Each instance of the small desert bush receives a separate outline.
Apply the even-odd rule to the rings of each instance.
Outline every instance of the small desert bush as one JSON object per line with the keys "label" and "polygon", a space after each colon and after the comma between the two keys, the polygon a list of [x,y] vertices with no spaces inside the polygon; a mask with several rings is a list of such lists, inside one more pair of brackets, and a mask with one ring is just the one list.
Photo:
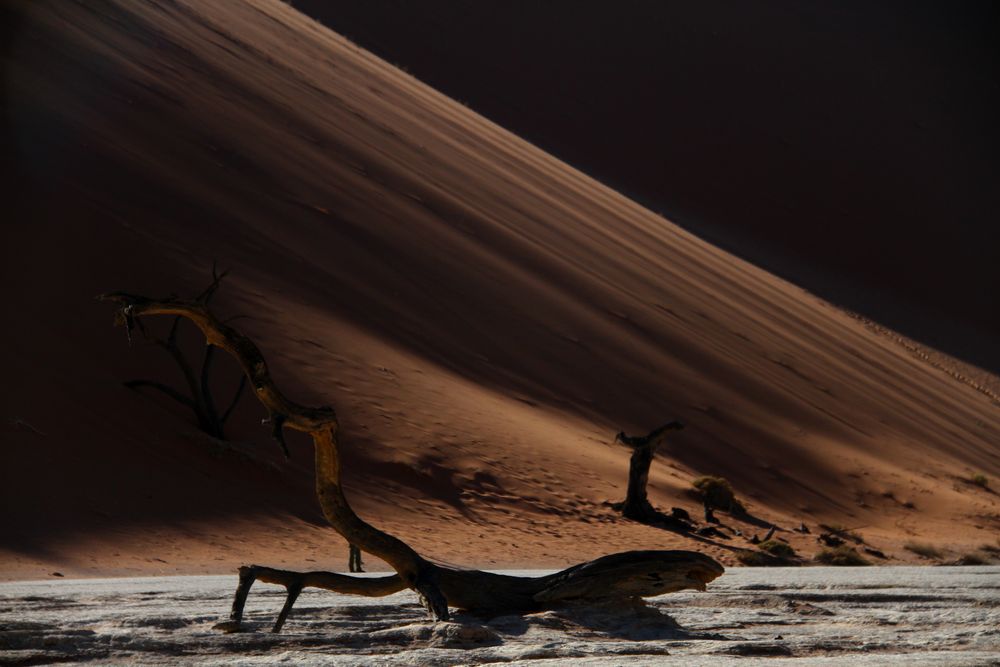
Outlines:
{"label": "small desert bush", "polygon": [[833,548],[827,548],[820,551],[815,557],[816,561],[827,565],[838,566],[863,566],[871,564],[864,558],[853,548],[846,545]]}
{"label": "small desert bush", "polygon": [[983,488],[988,488],[989,484],[989,480],[983,473],[979,473],[972,476],[969,481],[974,485]]}
{"label": "small desert bush", "polygon": [[798,565],[800,561],[794,560],[796,553],[790,545],[777,540],[769,540],[759,545],[759,551],[753,550],[742,550],[736,555],[741,564],[754,567],[783,566]]}
{"label": "small desert bush", "polygon": [[967,553],[956,560],[953,564],[961,566],[972,566],[989,565],[991,561],[975,553]]}
{"label": "small desert bush", "polygon": [[741,564],[751,567],[763,567],[770,566],[775,564],[775,559],[769,555],[760,551],[750,550],[743,550],[737,553],[737,558]]}
{"label": "small desert bush", "polygon": [[796,552],[792,546],[779,540],[769,540],[760,544],[759,548],[763,551],[782,558],[792,558],[796,556]]}
{"label": "small desert bush", "polygon": [[941,551],[932,545],[923,543],[909,542],[904,545],[904,549],[926,558],[933,559],[940,559],[942,555]]}
{"label": "small desert bush", "polygon": [[730,483],[724,478],[712,476],[702,476],[692,481],[692,485],[697,489],[704,501],[712,507],[725,511],[743,511],[744,507],[736,498]]}
{"label": "small desert bush", "polygon": [[820,528],[831,535],[837,536],[843,539],[852,541],[857,544],[864,544],[864,539],[860,534],[851,530],[844,526],[839,524],[820,524]]}

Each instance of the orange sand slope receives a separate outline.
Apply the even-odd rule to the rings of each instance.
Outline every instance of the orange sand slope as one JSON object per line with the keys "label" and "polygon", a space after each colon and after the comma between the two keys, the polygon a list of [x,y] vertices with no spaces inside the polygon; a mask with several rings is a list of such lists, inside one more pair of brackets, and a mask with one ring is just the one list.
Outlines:
{"label": "orange sand slope", "polygon": [[[3,296],[11,320],[4,331],[1,577],[226,571],[245,561],[343,569],[347,545],[323,524],[311,495],[309,443],[292,439],[293,462],[283,464],[246,396],[228,430],[237,443],[227,448],[197,433],[189,414],[159,394],[130,392],[120,382],[137,376],[184,383],[163,352],[110,328],[110,309],[92,298],[104,290],[192,294],[205,285],[213,259],[232,270],[214,304],[256,339],[288,394],[305,403],[333,403],[341,416],[351,496],[360,513],[438,559],[467,565],[555,565],[629,548],[696,547],[730,562],[741,541],[697,542],[621,519],[601,503],[622,498],[629,451],[610,442],[619,429],[638,434],[672,418],[687,424],[653,466],[650,497],[656,506],[698,508],[686,491],[697,474],[725,475],[756,515],[788,528],[825,521],[858,528],[871,543],[901,559],[916,559],[900,545],[909,540],[935,542],[956,554],[995,542],[1000,524],[995,493],[961,481],[976,472],[1000,480],[1000,410],[994,397],[887,336],[793,286],[714,248],[510,134],[275,0],[226,3],[109,1],[101,3],[25,2],[2,17],[15,34],[4,60],[4,78],[15,161],[6,177],[13,214],[6,231]],[[219,397],[235,388],[235,367],[217,362]],[[779,532],[807,554],[817,549],[813,536]],[[761,530],[723,517],[733,528]]]}

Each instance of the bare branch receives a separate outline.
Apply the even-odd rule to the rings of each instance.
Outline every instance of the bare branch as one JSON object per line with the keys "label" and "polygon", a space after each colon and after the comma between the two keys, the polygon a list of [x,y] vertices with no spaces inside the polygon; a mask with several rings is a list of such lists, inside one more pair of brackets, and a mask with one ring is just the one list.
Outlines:
{"label": "bare branch", "polygon": [[174,320],[168,335],[167,339],[166,344],[170,346],[176,346],[176,341],[178,329],[181,322],[183,318],[178,316]]}
{"label": "bare branch", "polygon": [[163,393],[189,408],[196,409],[195,403],[189,398],[173,388],[158,382],[145,380],[133,380],[122,383],[124,386],[131,389],[137,389],[141,387],[147,387],[158,390]]}
{"label": "bare branch", "polygon": [[40,436],[47,437],[47,434],[35,427],[33,425],[22,419],[16,417],[9,419],[9,421],[15,429],[23,428],[31,431]]}
{"label": "bare branch", "polygon": [[217,263],[213,260],[212,274],[213,280],[211,284],[207,287],[195,298],[195,302],[201,303],[207,306],[218,289],[223,278],[228,275],[229,269],[224,270],[220,275],[217,271]]}
{"label": "bare branch", "polygon": [[[147,334],[141,318],[130,306],[124,306],[117,314],[116,322],[125,324],[130,344],[132,339],[131,331],[135,328],[141,330],[144,336],[163,349],[172,357],[184,376],[190,395],[186,397],[162,384],[146,381],[138,381],[134,386],[150,386],[158,389],[193,410],[201,429],[213,437],[224,439],[224,424],[236,405],[246,385],[246,376],[241,374],[240,383],[232,400],[224,414],[220,417],[212,393],[210,383],[214,357],[214,346],[209,345],[204,355],[199,378],[177,342],[181,322],[185,318],[181,313],[174,317],[166,338],[152,337]],[[212,282],[196,298],[194,302],[207,305],[229,271],[219,272],[216,262],[212,264]],[[179,302],[178,297],[172,295],[164,302]]]}
{"label": "bare branch", "polygon": [[247,379],[245,375],[241,375],[238,387],[229,405],[221,417],[221,423],[224,425],[234,410],[247,384]]}
{"label": "bare branch", "polygon": [[262,420],[262,424],[271,424],[271,436],[281,447],[287,460],[290,459],[290,452],[283,434],[283,427],[287,416],[273,413],[270,416]]}
{"label": "bare branch", "polygon": [[197,411],[201,412],[201,402],[199,398],[200,389],[199,384],[192,368],[178,345],[172,340],[165,341],[161,339],[154,339],[154,343],[168,352],[174,360],[184,376],[189,388],[191,399],[195,405]]}
{"label": "bare branch", "polygon": [[214,357],[215,346],[208,345],[205,350],[200,379],[200,396],[206,417],[221,434],[222,429],[214,402],[209,382],[210,376],[210,371]]}

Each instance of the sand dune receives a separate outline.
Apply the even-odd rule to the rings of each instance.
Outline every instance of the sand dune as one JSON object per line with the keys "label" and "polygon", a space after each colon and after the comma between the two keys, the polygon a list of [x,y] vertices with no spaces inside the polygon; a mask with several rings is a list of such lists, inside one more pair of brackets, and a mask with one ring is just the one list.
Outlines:
{"label": "sand dune", "polygon": [[[436,558],[461,564],[551,566],[624,548],[695,546],[731,563],[730,543],[701,544],[620,519],[601,503],[623,496],[628,452],[611,442],[615,431],[644,432],[671,418],[687,423],[653,467],[650,496],[658,506],[698,507],[685,492],[698,474],[728,477],[754,514],[787,528],[824,521],[859,527],[870,542],[903,561],[918,558],[900,547],[910,539],[940,542],[952,556],[995,541],[1000,524],[995,492],[963,482],[975,472],[1000,480],[1000,411],[995,398],[938,354],[933,364],[894,338],[683,230],[500,128],[276,0],[224,3],[107,1],[94,3],[35,2],[4,10],[3,23],[15,27],[3,61],[10,147],[3,295],[9,320],[3,334],[2,576],[225,572],[247,560],[299,567],[342,567],[347,545],[323,525],[312,497],[309,444],[292,440],[293,463],[282,464],[249,399],[240,405],[229,431],[238,444],[225,448],[198,434],[188,413],[157,395],[127,391],[120,382],[135,377],[181,380],[161,350],[137,342],[130,348],[95,295],[106,290],[193,294],[206,284],[213,260],[232,271],[215,303],[260,344],[285,390],[299,401],[334,404],[342,419],[352,499],[361,513]],[[219,394],[235,389],[235,367],[219,362]],[[815,551],[814,537],[782,531],[803,552]]]}
{"label": "sand dune", "polygon": [[992,267],[1000,263],[1000,248],[992,221],[1000,208],[1000,134],[991,119],[1000,115],[1000,91],[992,83],[997,54],[997,11],[993,3],[876,3],[848,0],[834,4],[754,3],[726,0],[697,3],[633,2],[610,6],[566,0],[535,3],[372,0],[362,3],[339,0],[298,0],[296,8],[546,150],[728,250],[815,293],[960,357],[999,372],[1000,280]]}

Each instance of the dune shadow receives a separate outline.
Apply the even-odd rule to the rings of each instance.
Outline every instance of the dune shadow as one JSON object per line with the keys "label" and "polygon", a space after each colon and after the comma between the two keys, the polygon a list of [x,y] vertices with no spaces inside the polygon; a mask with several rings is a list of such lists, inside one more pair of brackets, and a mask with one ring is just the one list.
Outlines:
{"label": "dune shadow", "polygon": [[465,518],[473,522],[476,518],[463,499],[461,493],[469,487],[458,483],[458,470],[449,466],[438,457],[426,455],[422,456],[413,464],[381,460],[364,454],[363,447],[354,447],[351,452],[351,457],[356,459],[356,469],[363,470],[366,476],[380,480],[390,480],[415,492],[414,497],[428,497],[439,501],[453,508]]}

